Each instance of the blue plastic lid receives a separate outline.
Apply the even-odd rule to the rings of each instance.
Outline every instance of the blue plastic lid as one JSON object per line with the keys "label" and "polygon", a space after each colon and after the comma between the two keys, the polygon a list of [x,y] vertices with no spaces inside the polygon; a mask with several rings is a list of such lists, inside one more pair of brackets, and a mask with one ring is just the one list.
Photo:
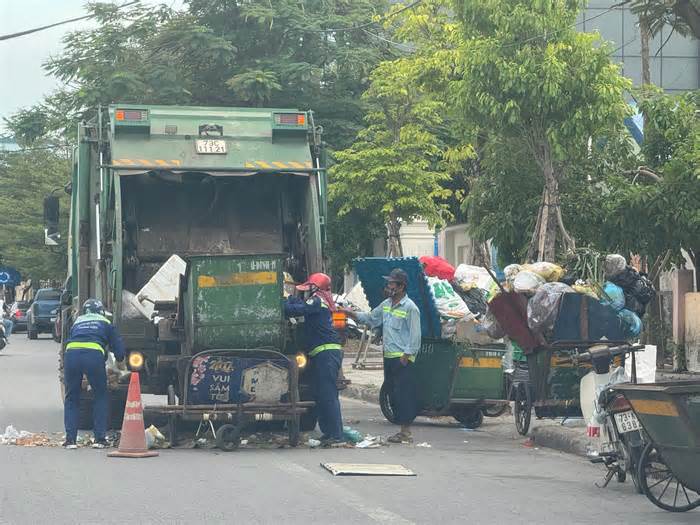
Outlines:
{"label": "blue plastic lid", "polygon": [[440,338],[441,330],[440,317],[426,277],[422,267],[417,257],[389,258],[385,257],[355,258],[353,264],[371,308],[375,308],[385,300],[383,292],[386,285],[384,277],[397,268],[404,270],[408,275],[408,286],[407,293],[409,297],[417,306],[421,314],[421,321],[422,337],[427,338]]}

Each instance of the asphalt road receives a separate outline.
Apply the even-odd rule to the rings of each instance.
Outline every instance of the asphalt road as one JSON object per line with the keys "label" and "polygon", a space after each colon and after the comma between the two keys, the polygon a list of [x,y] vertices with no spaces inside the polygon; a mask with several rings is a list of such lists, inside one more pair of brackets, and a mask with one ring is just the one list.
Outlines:
{"label": "asphalt road", "polygon": [[[419,420],[414,432],[416,444],[426,442],[431,448],[396,444],[376,449],[250,449],[227,453],[211,450],[164,450],[158,458],[131,460],[107,458],[105,451],[0,446],[0,523],[16,524],[109,523],[388,523],[571,524],[575,523],[698,524],[700,509],[680,516],[661,511],[633,491],[632,483],[616,484],[602,491],[593,484],[601,479],[601,469],[573,456],[542,449],[525,448],[512,430],[512,421],[505,419],[488,420],[479,431],[466,431],[447,421]],[[62,428],[62,409],[57,381],[55,343],[47,339],[29,342],[23,334],[16,334],[8,347],[0,353],[0,433],[10,423],[20,430],[56,432]],[[417,477],[334,477],[319,465],[324,462],[401,464],[415,471]],[[383,420],[376,407],[362,402],[343,400],[344,417],[364,433],[388,435],[394,428]]]}

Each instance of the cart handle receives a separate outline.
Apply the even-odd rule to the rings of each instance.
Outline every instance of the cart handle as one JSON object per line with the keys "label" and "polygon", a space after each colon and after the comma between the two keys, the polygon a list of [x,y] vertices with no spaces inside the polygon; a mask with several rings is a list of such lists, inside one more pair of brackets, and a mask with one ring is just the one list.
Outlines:
{"label": "cart handle", "polygon": [[607,362],[611,362],[614,358],[628,353],[632,354],[632,382],[636,384],[636,364],[635,353],[644,350],[644,345],[622,345],[613,347],[596,350],[591,350],[570,356],[566,358],[560,358],[559,362],[565,364],[572,364],[576,366],[582,363],[591,363],[595,359],[605,359],[607,356]]}

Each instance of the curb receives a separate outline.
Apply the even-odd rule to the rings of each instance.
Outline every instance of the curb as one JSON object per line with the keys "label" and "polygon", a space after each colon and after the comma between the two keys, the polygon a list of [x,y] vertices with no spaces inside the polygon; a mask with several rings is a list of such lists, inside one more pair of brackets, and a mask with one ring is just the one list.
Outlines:
{"label": "curb", "polygon": [[585,428],[579,427],[569,428],[559,425],[555,426],[548,426],[534,427],[530,433],[533,440],[536,445],[583,457],[587,457],[587,450],[590,446],[589,439],[585,434]]}
{"label": "curb", "polygon": [[376,404],[379,404],[379,395],[380,387],[372,385],[363,385],[350,383],[347,387],[340,392],[340,396],[365,401]]}

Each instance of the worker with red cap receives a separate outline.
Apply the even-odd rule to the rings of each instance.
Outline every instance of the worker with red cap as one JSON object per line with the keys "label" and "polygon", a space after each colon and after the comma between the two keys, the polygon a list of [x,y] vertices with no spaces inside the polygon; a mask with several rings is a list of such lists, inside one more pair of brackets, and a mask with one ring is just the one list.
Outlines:
{"label": "worker with red cap", "polygon": [[337,380],[342,364],[341,345],[339,335],[333,327],[332,314],[337,309],[331,292],[331,279],[327,274],[315,273],[308,277],[306,282],[296,287],[300,291],[304,292],[304,299],[292,296],[285,303],[284,309],[286,317],[304,317],[303,333],[310,362],[310,369],[313,385],[315,404],[319,427],[322,433],[321,442],[326,445],[343,442],[343,425],[338,395]]}

